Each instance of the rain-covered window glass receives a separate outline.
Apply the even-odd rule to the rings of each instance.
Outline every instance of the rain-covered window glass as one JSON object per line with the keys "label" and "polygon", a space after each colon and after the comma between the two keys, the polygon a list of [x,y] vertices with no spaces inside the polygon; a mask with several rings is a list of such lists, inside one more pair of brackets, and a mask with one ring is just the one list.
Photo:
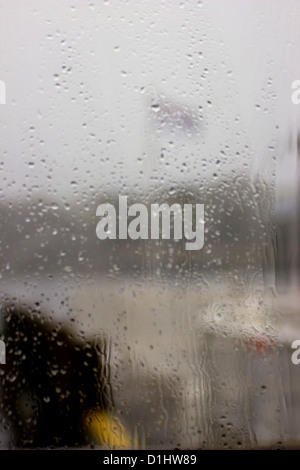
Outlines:
{"label": "rain-covered window glass", "polygon": [[0,278],[1,327],[0,336],[0,447],[5,448],[70,447],[174,449],[286,447],[300,444],[300,338],[299,281],[300,35],[300,5],[298,1],[168,0],[141,1],[43,0],[2,0],[0,7],[1,40],[0,79],[1,140],[0,145]]}

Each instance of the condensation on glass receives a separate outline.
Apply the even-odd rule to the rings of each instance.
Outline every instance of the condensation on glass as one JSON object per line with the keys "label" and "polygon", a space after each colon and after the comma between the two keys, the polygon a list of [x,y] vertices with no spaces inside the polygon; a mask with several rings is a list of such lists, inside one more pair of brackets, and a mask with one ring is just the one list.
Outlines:
{"label": "condensation on glass", "polygon": [[[196,0],[186,1],[38,1],[4,0],[1,5],[1,159],[0,211],[1,215],[1,339],[7,362],[0,365],[1,448],[29,447],[170,448],[243,448],[300,445],[299,371],[291,359],[291,342],[300,338],[299,301],[299,206],[300,106],[292,101],[292,83],[299,79],[300,7],[298,2]],[[204,204],[204,247],[198,250],[186,250],[185,239],[99,239],[96,234],[98,205],[108,203],[117,208],[120,196],[128,196],[128,205],[143,204],[150,212],[151,204]]]}

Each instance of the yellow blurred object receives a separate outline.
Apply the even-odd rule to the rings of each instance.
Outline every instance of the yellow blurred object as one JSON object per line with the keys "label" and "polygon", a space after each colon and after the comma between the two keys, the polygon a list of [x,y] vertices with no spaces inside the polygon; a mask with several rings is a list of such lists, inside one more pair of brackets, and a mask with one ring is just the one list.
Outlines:
{"label": "yellow blurred object", "polygon": [[84,413],[84,423],[88,431],[92,436],[95,441],[106,448],[117,449],[128,449],[137,448],[137,436],[131,436],[125,429],[117,417],[102,410],[92,409]]}

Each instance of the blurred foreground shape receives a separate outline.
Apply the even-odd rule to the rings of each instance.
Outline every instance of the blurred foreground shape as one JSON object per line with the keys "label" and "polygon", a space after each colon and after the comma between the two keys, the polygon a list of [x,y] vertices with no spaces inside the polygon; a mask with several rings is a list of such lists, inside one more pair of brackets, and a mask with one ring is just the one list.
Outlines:
{"label": "blurred foreground shape", "polygon": [[50,446],[61,447],[65,446],[72,447],[95,444],[116,448],[130,447],[131,443],[123,426],[115,416],[112,393],[109,378],[110,370],[107,358],[107,338],[103,337],[97,341],[81,341],[65,328],[44,318],[39,311],[19,308],[12,305],[7,305],[3,308],[4,326],[4,338],[7,352],[6,365],[1,367],[4,371],[0,380],[2,395],[2,413],[11,424],[13,433],[13,445],[17,447],[46,447]]}

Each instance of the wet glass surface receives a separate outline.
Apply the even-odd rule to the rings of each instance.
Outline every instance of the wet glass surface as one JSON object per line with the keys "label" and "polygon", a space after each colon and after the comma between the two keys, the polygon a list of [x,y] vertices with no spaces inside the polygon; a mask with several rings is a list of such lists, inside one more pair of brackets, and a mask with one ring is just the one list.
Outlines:
{"label": "wet glass surface", "polygon": [[[175,448],[187,449],[285,447],[300,445],[300,388],[296,339],[300,339],[299,292],[299,182],[300,126],[299,3],[291,0],[285,2],[216,0],[166,1],[41,1],[2,0],[0,7],[1,36],[0,87],[1,134],[0,239],[1,362],[0,371],[0,448],[32,447]],[[204,235],[204,245],[192,250],[186,223],[189,217],[183,208],[190,204],[192,217],[196,217],[196,205],[204,204],[204,214],[193,220],[190,230]],[[177,205],[168,230],[153,208],[155,204]],[[112,210],[106,239],[101,239],[99,222]],[[129,215],[121,219],[120,197],[126,196]],[[134,224],[138,209],[145,215]],[[101,204],[113,206],[100,213]],[[162,224],[154,237],[156,220]]]}

